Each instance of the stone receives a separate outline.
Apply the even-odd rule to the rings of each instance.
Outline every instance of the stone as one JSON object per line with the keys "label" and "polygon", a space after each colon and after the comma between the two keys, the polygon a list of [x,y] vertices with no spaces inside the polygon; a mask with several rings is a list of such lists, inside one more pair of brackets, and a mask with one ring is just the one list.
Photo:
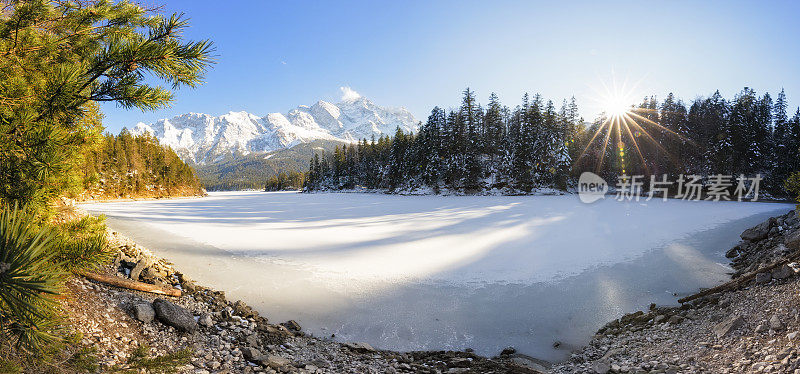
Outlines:
{"label": "stone", "polygon": [[145,258],[142,258],[138,260],[136,264],[131,271],[130,275],[130,279],[134,280],[135,281],[139,281],[140,276],[141,274],[148,265],[149,261]]}
{"label": "stone", "polygon": [[750,242],[762,240],[767,237],[772,226],[776,222],[776,218],[772,217],[772,218],[744,231],[740,236],[744,240],[750,241]]}
{"label": "stone", "polygon": [[210,314],[204,313],[198,319],[198,323],[203,326],[207,327],[211,327],[214,323],[212,318]]}
{"label": "stone", "polygon": [[754,331],[757,333],[761,333],[769,331],[766,325],[762,323],[757,326]]}
{"label": "stone", "polygon": [[157,318],[163,323],[184,332],[194,332],[198,327],[196,322],[192,313],[182,307],[163,299],[157,299],[152,303]]}
{"label": "stone", "polygon": [[247,360],[251,362],[257,362],[264,358],[264,357],[258,349],[251,347],[245,347],[240,349],[243,357]]}
{"label": "stone", "polygon": [[795,273],[793,269],[788,265],[784,264],[773,270],[771,275],[772,277],[773,278],[781,280],[782,279],[786,279],[794,275]]}
{"label": "stone", "polygon": [[149,303],[141,302],[133,305],[132,310],[134,318],[144,323],[148,323],[152,322],[155,316],[155,312],[153,306]]}
{"label": "stone", "polygon": [[252,335],[248,335],[245,339],[245,342],[251,347],[257,347],[261,344],[259,344],[259,339],[257,334],[250,334]]}
{"label": "stone", "polygon": [[[548,372],[548,368],[536,360],[528,356],[522,355],[516,355],[510,360],[520,366],[530,369],[533,373],[539,372],[543,373]],[[467,372],[472,372],[471,370]]]}
{"label": "stone", "polygon": [[726,252],[725,256],[728,258],[734,258],[738,256],[741,251],[742,246],[740,244],[731,248],[731,249]]}
{"label": "stone", "polygon": [[611,369],[610,365],[606,362],[602,361],[597,361],[592,364],[592,370],[597,374],[608,374]]}
{"label": "stone", "polygon": [[666,318],[666,316],[662,315],[658,315],[652,320],[657,324],[663,322]]}
{"label": "stone", "polygon": [[777,315],[773,315],[770,319],[769,321],[769,325],[772,330],[778,331],[783,330],[784,326]]}
{"label": "stone", "polygon": [[264,356],[259,360],[261,365],[272,368],[277,370],[281,368],[289,366],[291,362],[289,359],[275,355],[269,354]]}
{"label": "stone", "polygon": [[796,250],[800,249],[800,230],[796,230],[791,233],[785,236],[784,242],[785,246],[791,250]]}
{"label": "stone", "polygon": [[668,321],[671,325],[675,325],[681,323],[683,320],[682,316],[674,315],[670,317]]}
{"label": "stone", "polygon": [[294,320],[290,320],[280,324],[289,330],[292,331],[299,331],[301,330],[301,326]]}
{"label": "stone", "polygon": [[233,305],[233,313],[240,316],[244,318],[252,318],[258,316],[258,313],[248,306],[241,300],[237,300]]}
{"label": "stone", "polygon": [[372,346],[367,343],[361,342],[347,342],[349,343],[344,343],[344,346],[351,350],[358,352],[376,352],[376,351]]}
{"label": "stone", "polygon": [[757,273],[755,278],[755,282],[759,284],[763,284],[767,283],[771,281],[772,277],[770,273],[762,272],[761,273]]}
{"label": "stone", "polygon": [[506,355],[510,355],[516,353],[516,349],[513,347],[507,347],[503,349],[500,354],[502,356]]}
{"label": "stone", "polygon": [[734,331],[743,325],[745,321],[742,317],[737,315],[734,315],[730,317],[714,326],[713,330],[718,339],[728,335],[730,332]]}
{"label": "stone", "polygon": [[786,335],[787,339],[793,340],[798,337],[798,332],[793,332]]}

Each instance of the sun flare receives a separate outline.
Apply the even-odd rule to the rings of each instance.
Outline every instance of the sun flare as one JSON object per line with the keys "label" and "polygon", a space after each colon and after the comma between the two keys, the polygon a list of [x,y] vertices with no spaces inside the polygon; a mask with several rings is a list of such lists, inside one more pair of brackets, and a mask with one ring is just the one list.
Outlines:
{"label": "sun flare", "polygon": [[604,111],[608,116],[615,117],[621,116],[627,113],[631,110],[632,106],[630,101],[629,101],[622,95],[618,93],[614,93],[603,99],[603,107]]}
{"label": "sun flare", "polygon": [[[653,146],[669,157],[673,157],[651,133],[651,132],[684,138],[671,130],[662,126],[651,118],[655,110],[636,106],[637,96],[635,92],[636,84],[629,86],[626,79],[620,86],[612,76],[611,84],[602,83],[603,90],[595,90],[596,95],[593,99],[602,111],[600,123],[576,163],[587,154],[591,146],[597,142],[601,143],[597,160],[596,169],[599,170],[605,161],[608,149],[619,155],[618,160],[620,171],[624,174],[631,161],[639,164],[646,173],[648,168],[640,144],[645,142]],[[626,162],[626,152],[633,155],[632,159]]]}

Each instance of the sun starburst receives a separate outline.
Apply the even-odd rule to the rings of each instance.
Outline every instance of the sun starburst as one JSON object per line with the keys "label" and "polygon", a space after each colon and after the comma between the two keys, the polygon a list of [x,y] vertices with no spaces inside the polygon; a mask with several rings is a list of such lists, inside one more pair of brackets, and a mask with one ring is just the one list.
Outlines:
{"label": "sun starburst", "polygon": [[592,99],[602,111],[600,124],[576,161],[576,165],[585,156],[590,146],[603,139],[600,153],[595,170],[600,170],[605,159],[608,148],[614,147],[619,156],[621,173],[626,174],[626,144],[630,144],[635,151],[638,159],[646,174],[649,174],[647,163],[640,145],[645,142],[653,146],[661,153],[672,159],[673,157],[651,133],[666,134],[684,139],[682,136],[667,128],[650,118],[655,113],[657,118],[658,110],[634,106],[636,99],[636,88],[639,82],[632,85],[628,85],[627,79],[619,86],[613,76],[610,85],[602,82],[602,90],[594,90],[596,94]]}

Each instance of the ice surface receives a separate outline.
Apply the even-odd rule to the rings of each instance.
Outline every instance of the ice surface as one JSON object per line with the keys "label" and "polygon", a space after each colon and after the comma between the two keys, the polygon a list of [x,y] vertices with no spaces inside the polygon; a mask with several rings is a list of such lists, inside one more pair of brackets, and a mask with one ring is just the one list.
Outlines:
{"label": "ice surface", "polygon": [[[209,198],[88,204],[83,208],[109,216],[109,225],[176,263],[177,267],[202,283],[226,291],[230,297],[246,300],[274,322],[295,319],[315,335],[336,334],[337,339],[366,341],[378,347],[405,350],[475,348],[479,353],[492,354],[511,344],[524,353],[551,360],[564,359],[570,347],[585,344],[593,332],[609,320],[652,303],[674,303],[676,297],[723,281],[727,270],[722,253],[737,242],[739,232],[770,216],[787,212],[791,204],[671,201],[617,202],[609,199],[590,205],[580,203],[578,196],[405,196],[370,194],[319,194],[236,192],[211,194]],[[555,340],[563,343],[559,351],[550,347]]]}

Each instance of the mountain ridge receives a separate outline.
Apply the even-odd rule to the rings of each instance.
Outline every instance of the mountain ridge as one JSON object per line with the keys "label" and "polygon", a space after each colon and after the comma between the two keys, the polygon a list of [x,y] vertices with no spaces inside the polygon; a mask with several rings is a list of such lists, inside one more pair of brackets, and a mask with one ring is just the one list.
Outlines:
{"label": "mountain ridge", "polygon": [[352,143],[361,139],[393,134],[398,127],[405,132],[417,132],[419,123],[407,109],[379,106],[348,88],[342,86],[343,96],[339,102],[334,104],[320,99],[311,106],[300,105],[285,114],[276,112],[260,116],[243,111],[231,111],[220,116],[191,112],[178,115],[168,119],[161,119],[152,124],[137,123],[131,131],[135,136],[149,132],[163,144],[171,146],[182,159],[197,164],[213,163],[231,155],[259,154],[289,148],[299,144],[308,143],[318,140]]}

